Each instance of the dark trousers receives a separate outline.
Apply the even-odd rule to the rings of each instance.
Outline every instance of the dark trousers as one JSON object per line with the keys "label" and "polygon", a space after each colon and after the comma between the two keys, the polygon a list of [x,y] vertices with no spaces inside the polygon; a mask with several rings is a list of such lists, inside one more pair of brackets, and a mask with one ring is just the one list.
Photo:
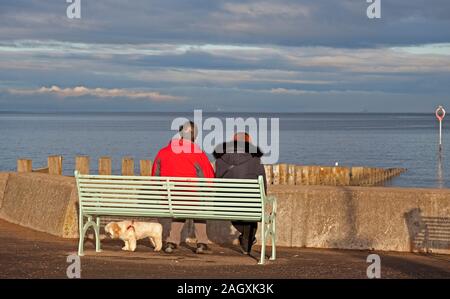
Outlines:
{"label": "dark trousers", "polygon": [[249,252],[250,252],[254,241],[256,239],[255,237],[257,230],[257,222],[235,221],[231,222],[236,229],[236,230],[240,232],[241,234],[240,238],[242,246]]}

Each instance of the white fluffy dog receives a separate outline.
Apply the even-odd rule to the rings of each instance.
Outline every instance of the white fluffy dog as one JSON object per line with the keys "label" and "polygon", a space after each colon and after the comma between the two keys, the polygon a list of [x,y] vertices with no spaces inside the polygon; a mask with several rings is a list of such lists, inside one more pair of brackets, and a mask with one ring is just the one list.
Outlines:
{"label": "white fluffy dog", "polygon": [[130,251],[135,251],[137,239],[138,240],[149,237],[150,243],[154,246],[154,251],[160,251],[162,247],[162,233],[163,229],[161,223],[148,222],[122,221],[120,222],[112,222],[108,223],[105,227],[105,232],[110,235],[111,239],[120,239],[124,241],[125,245],[121,250]]}

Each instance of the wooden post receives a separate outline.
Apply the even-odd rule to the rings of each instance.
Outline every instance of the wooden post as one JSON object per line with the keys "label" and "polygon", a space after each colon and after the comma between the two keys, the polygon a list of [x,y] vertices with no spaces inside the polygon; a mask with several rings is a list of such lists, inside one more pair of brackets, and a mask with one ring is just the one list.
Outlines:
{"label": "wooden post", "polygon": [[371,173],[372,173],[371,177],[372,177],[371,183],[372,187],[374,185],[376,185],[377,181],[377,168],[371,168]]}
{"label": "wooden post", "polygon": [[350,186],[351,175],[350,177],[351,169],[349,167],[345,167],[342,169],[343,173],[343,180],[342,182],[344,186]]}
{"label": "wooden post", "polygon": [[373,185],[371,186],[376,185],[377,181],[377,168],[371,168],[372,176],[371,185]]}
{"label": "wooden post", "polygon": [[359,186],[361,183],[364,171],[364,168],[362,167],[352,167],[351,170],[351,180],[350,184],[354,186]]}
{"label": "wooden post", "polygon": [[32,160],[30,159],[18,159],[17,162],[17,172],[19,173],[32,172]]}
{"label": "wooden post", "polygon": [[368,178],[368,180],[366,184],[370,186],[374,185],[374,168],[367,168]]}
{"label": "wooden post", "polygon": [[384,169],[383,168],[379,168],[378,171],[378,176],[377,174],[378,182],[378,183],[382,183],[384,180],[383,176],[384,172]]}
{"label": "wooden post", "polygon": [[295,178],[295,185],[304,185],[302,173],[302,166],[295,166],[295,173],[296,171]]}
{"label": "wooden post", "polygon": [[280,183],[280,165],[278,164],[274,164],[272,170],[273,168],[273,184],[275,185],[279,185]]}
{"label": "wooden post", "polygon": [[152,170],[152,161],[150,160],[140,160],[140,175],[143,176],[151,176]]}
{"label": "wooden post", "polygon": [[133,158],[129,157],[126,157],[122,159],[122,175],[125,176],[133,176],[134,174],[134,162]]}
{"label": "wooden post", "polygon": [[334,182],[334,178],[332,170],[332,167],[323,167],[321,168],[320,183],[322,185],[326,185],[331,186],[335,184]]}
{"label": "wooden post", "polygon": [[288,173],[287,184],[290,185],[295,185],[296,181],[296,165],[292,164],[289,164],[288,167]]}
{"label": "wooden post", "polygon": [[273,182],[273,171],[272,166],[273,165],[267,164],[265,165],[264,166],[266,175],[267,185],[271,185]]}
{"label": "wooden post", "polygon": [[370,179],[370,169],[365,167],[363,167],[363,174],[362,179],[360,184],[363,185],[369,185]]}
{"label": "wooden post", "polygon": [[389,170],[389,178],[392,178],[394,175],[394,170],[395,169],[391,168]]}
{"label": "wooden post", "polygon": [[306,184],[309,185],[314,185],[314,174],[313,172],[314,166],[306,166],[306,178],[308,183]]}
{"label": "wooden post", "polygon": [[310,167],[308,166],[303,166],[302,169],[302,181],[304,185],[311,185],[310,178]]}
{"label": "wooden post", "polygon": [[334,186],[338,186],[342,185],[342,174],[341,167],[331,167],[331,181],[333,185]]}
{"label": "wooden post", "polygon": [[279,164],[279,170],[280,184],[284,184],[283,185],[287,184],[288,178],[288,165],[286,164]]}
{"label": "wooden post", "polygon": [[76,158],[75,169],[81,174],[89,174],[90,172],[90,160],[89,156],[77,156]]}
{"label": "wooden post", "polygon": [[47,161],[48,163],[48,172],[49,174],[58,175],[62,175],[63,171],[62,165],[63,161],[63,157],[58,155],[53,155],[55,156],[49,156]]}
{"label": "wooden post", "polygon": [[98,163],[98,174],[101,175],[111,175],[112,173],[112,162],[110,157],[104,156],[102,157],[100,157]]}
{"label": "wooden post", "polygon": [[320,183],[320,166],[311,166],[311,170],[312,176],[309,176],[312,178],[311,183],[311,185],[319,185]]}

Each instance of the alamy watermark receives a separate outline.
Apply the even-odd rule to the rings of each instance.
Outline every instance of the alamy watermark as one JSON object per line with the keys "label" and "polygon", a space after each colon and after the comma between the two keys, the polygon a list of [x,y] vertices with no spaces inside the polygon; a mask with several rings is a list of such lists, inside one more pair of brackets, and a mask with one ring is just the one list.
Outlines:
{"label": "alamy watermark", "polygon": [[370,4],[367,9],[366,13],[368,18],[371,19],[380,19],[381,17],[381,0],[365,0]]}
{"label": "alamy watermark", "polygon": [[67,268],[66,273],[67,277],[71,279],[76,278],[81,278],[81,261],[80,257],[76,254],[72,254],[68,256],[66,260],[67,263],[70,263],[68,267]]}
{"label": "alamy watermark", "polygon": [[[66,0],[66,4],[67,2],[69,4],[66,10],[66,14],[69,19],[80,19],[81,17],[81,0]],[[366,0],[366,2],[370,4],[367,9],[366,12],[368,18],[371,19],[380,19],[381,17],[381,0]]]}
{"label": "alamy watermark", "polygon": [[381,278],[381,259],[379,255],[375,254],[371,254],[367,257],[366,261],[367,263],[371,263],[370,264],[367,269],[366,273],[368,278],[371,279],[377,278]]}
{"label": "alamy watermark", "polygon": [[81,0],[66,0],[67,3],[69,3],[68,8],[67,6],[66,12],[67,18],[72,19],[80,19],[81,17]]}
{"label": "alamy watermark", "polygon": [[[248,147],[249,153],[256,153],[258,146],[264,154],[261,161],[265,164],[274,164],[278,162],[279,156],[279,118],[256,118],[250,117],[245,119],[241,118],[226,118],[225,122],[219,118],[213,117],[203,118],[202,110],[195,110],[193,119],[198,131],[195,143],[200,146],[197,148],[186,147],[178,148],[172,148],[173,151],[187,152],[191,151],[198,152],[202,151],[209,152],[227,150],[226,148],[216,146],[233,139],[234,134],[245,132],[251,136],[251,143],[256,147]],[[173,120],[170,129],[178,131],[180,127],[190,121],[182,116]],[[180,137],[179,132],[173,136],[174,140]]]}

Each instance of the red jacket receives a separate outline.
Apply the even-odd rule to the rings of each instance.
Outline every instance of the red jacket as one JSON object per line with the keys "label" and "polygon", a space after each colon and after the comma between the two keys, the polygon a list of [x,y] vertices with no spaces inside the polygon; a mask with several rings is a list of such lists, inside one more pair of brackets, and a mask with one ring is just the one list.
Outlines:
{"label": "red jacket", "polygon": [[154,160],[152,171],[152,176],[190,177],[196,177],[213,178],[215,177],[213,168],[207,156],[196,144],[184,139],[175,139],[170,141],[168,145],[160,150]]}

